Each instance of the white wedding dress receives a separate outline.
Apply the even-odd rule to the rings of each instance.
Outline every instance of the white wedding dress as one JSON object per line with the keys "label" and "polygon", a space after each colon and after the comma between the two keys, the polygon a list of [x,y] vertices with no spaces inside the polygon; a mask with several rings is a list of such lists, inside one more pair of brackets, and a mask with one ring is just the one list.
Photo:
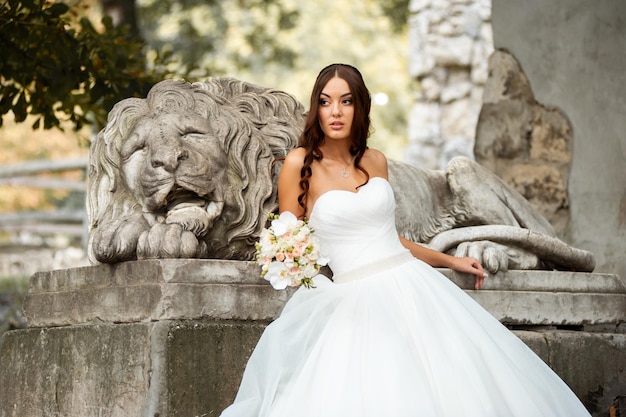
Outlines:
{"label": "white wedding dress", "polygon": [[268,326],[249,360],[235,402],[223,412],[222,417],[479,417],[590,416],[582,404],[559,377],[519,339],[454,284],[430,266],[412,257],[399,241],[394,222],[395,203],[391,187],[385,179],[376,176],[357,192],[333,190],[319,197],[309,219],[334,272],[334,282],[321,275],[314,279],[315,289],[300,288],[286,305],[280,317]]}

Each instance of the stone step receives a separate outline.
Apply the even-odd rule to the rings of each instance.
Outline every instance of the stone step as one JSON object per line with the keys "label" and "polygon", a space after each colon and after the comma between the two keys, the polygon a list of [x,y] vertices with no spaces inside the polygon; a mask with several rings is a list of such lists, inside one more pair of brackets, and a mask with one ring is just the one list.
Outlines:
{"label": "stone step", "polygon": [[[203,319],[225,319],[270,321],[277,317],[283,306],[294,290],[276,291],[265,281],[259,278],[259,268],[253,262],[187,259],[161,259],[125,262],[113,265],[102,265],[36,273],[31,278],[29,292],[24,303],[24,311],[29,327],[41,327],[104,322],[126,323],[154,320]],[[614,274],[581,273],[554,271],[509,271],[490,276],[481,290],[474,291],[472,277],[444,269],[440,271],[464,290],[499,320],[509,325],[562,325],[566,326],[616,324],[626,321],[626,282]]]}

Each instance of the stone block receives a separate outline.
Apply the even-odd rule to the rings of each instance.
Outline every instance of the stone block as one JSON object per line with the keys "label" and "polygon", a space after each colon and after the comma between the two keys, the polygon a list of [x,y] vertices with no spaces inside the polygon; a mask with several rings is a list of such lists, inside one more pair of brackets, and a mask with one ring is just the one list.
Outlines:
{"label": "stone block", "polygon": [[[29,327],[63,326],[77,324],[111,322],[131,322],[198,319],[258,320],[270,321],[276,317],[294,290],[276,291],[265,281],[259,278],[259,268],[253,262],[186,259],[166,259],[124,262],[117,264],[36,273],[32,276],[29,292],[24,301],[24,311]],[[446,269],[439,270],[464,290],[497,318],[507,324],[542,325],[571,325],[617,323],[626,320],[626,283],[616,275],[547,271],[509,271],[490,276],[480,291],[473,291],[473,279]]]}
{"label": "stone block", "polygon": [[81,326],[64,328],[16,330],[5,333],[0,353],[0,417],[37,417],[141,416],[150,388],[152,373],[149,363],[151,348],[150,326],[120,325]]}
{"label": "stone block", "polygon": [[233,400],[248,358],[267,322],[237,322],[163,321],[147,323],[87,325],[12,331],[5,334],[0,356],[3,365],[0,372],[0,417],[72,417],[185,416],[216,416]]}
{"label": "stone block", "polygon": [[473,46],[473,39],[464,34],[451,37],[445,37],[434,35],[428,35],[429,42],[426,46],[426,53],[433,57],[436,65],[443,66],[460,66],[465,67],[470,65]]}
{"label": "stone block", "polygon": [[508,271],[489,276],[482,289],[478,291],[472,290],[473,281],[472,277],[462,275],[450,270],[440,269],[441,272],[463,289],[488,311],[502,322],[509,325],[568,326],[596,325],[612,323],[618,324],[626,321],[626,281],[615,274],[589,273],[579,273],[563,271]]}
{"label": "stone block", "polygon": [[[217,416],[234,398],[247,360],[266,325],[267,321],[207,320],[165,320],[167,321],[123,324],[102,324],[19,330],[6,333],[0,352],[0,417],[119,417],[138,416],[145,417],[166,416],[170,417]],[[563,331],[514,331],[517,335],[562,377],[595,416],[605,416],[612,399],[625,392],[626,335]]]}
{"label": "stone block", "polygon": [[253,262],[186,259],[168,259],[124,262],[117,264],[35,273],[31,279],[29,291],[24,303],[24,312],[30,327],[60,326],[85,323],[114,322],[137,322],[155,320],[208,318],[254,320],[269,320],[275,318],[290,295],[291,291],[276,291],[266,282],[259,278],[259,268]]}
{"label": "stone block", "polygon": [[593,416],[606,417],[614,399],[621,395],[626,395],[626,334],[594,333],[571,331],[552,331],[516,331],[515,333],[563,379],[582,401]]}

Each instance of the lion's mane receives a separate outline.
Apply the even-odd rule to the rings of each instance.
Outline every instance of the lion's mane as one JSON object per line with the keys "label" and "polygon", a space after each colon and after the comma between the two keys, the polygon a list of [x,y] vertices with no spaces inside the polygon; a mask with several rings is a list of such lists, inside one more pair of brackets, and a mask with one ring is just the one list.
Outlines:
{"label": "lion's mane", "polygon": [[[193,113],[208,120],[223,152],[227,157],[225,174],[227,179],[223,185],[224,209],[207,234],[199,237],[203,242],[203,252],[194,256],[228,259],[251,259],[254,251],[254,243],[265,224],[267,214],[277,208],[277,198],[274,184],[280,159],[295,146],[306,114],[302,105],[292,96],[283,92],[258,86],[231,78],[210,78],[202,82],[191,83],[169,80],[158,83],[150,91],[145,99],[131,98],[123,100],[116,104],[109,114],[107,124],[91,144],[89,155],[89,183],[87,201],[89,221],[89,257],[93,263],[104,262],[108,263],[137,259],[137,238],[147,226],[145,220],[146,209],[126,184],[121,173],[123,162],[120,153],[124,143],[137,123],[143,119],[174,113],[178,114]],[[207,143],[207,147],[216,145]]]}

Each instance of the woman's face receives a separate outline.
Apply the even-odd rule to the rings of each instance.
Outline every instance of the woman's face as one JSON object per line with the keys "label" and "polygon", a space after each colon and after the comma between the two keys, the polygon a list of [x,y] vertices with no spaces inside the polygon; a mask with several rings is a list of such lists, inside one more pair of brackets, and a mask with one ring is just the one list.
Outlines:
{"label": "woman's face", "polygon": [[347,82],[343,79],[338,77],[334,77],[328,81],[323,88],[319,98],[318,111],[319,122],[326,139],[331,140],[351,140],[352,125],[354,114],[354,109],[353,98]]}

